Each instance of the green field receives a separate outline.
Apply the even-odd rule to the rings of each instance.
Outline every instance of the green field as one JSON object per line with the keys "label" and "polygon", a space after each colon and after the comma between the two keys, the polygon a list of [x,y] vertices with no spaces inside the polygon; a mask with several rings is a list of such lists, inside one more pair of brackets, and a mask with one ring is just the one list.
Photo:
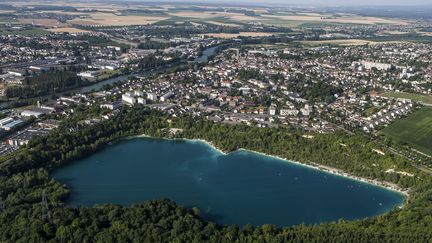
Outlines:
{"label": "green field", "polygon": [[410,99],[414,101],[422,102],[426,104],[432,104],[432,97],[431,95],[427,95],[415,94],[403,92],[386,92],[383,94],[387,97],[398,98]]}
{"label": "green field", "polygon": [[37,36],[50,34],[50,32],[43,29],[37,28],[38,29],[20,30],[11,30],[1,29],[0,27],[0,35],[13,35],[32,36]]}
{"label": "green field", "polygon": [[419,110],[411,114],[406,118],[398,120],[381,131],[381,133],[394,140],[403,144],[407,144],[413,148],[427,154],[432,155],[432,107],[424,107]]}
{"label": "green field", "polygon": [[13,23],[17,22],[17,20],[13,18],[4,17],[0,17],[0,24],[4,24]]}
{"label": "green field", "polygon": [[121,71],[117,70],[100,70],[100,74],[102,74],[97,78],[100,80],[105,80],[117,75],[120,75],[121,73]]}

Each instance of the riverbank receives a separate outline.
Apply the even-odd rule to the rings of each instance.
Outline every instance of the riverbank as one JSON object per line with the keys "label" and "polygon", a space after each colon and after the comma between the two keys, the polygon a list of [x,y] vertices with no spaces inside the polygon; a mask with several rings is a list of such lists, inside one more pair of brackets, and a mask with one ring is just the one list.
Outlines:
{"label": "riverbank", "polygon": [[[331,174],[339,176],[369,184],[387,189],[401,194],[407,199],[409,198],[409,189],[404,189],[393,183],[382,181],[375,179],[364,178],[350,174],[339,169],[333,167],[327,166],[312,162],[305,163],[305,162],[294,161],[289,159],[274,155],[267,154],[265,153],[242,148],[240,148],[235,151],[245,151],[262,155],[285,161],[286,162],[317,170]],[[176,138],[177,139],[169,138],[161,138],[163,139],[172,140],[191,141],[195,141],[203,143],[211,147],[223,155],[228,155],[230,152],[223,151],[210,141],[202,139],[198,139]],[[153,137],[144,134],[142,135],[132,136],[138,138],[151,138]]]}

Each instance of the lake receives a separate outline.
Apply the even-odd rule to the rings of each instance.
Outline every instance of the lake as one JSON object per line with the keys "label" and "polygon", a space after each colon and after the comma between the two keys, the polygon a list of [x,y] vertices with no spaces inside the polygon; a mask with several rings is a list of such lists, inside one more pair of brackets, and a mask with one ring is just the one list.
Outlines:
{"label": "lake", "polygon": [[96,204],[111,203],[126,205],[154,199],[168,198],[186,207],[199,207],[203,218],[222,224],[254,225],[273,224],[280,226],[293,225],[302,223],[310,224],[333,221],[340,219],[351,220],[379,215],[403,204],[404,197],[399,193],[376,186],[260,154],[241,150],[225,155],[207,144],[196,140],[166,140],[147,138],[124,139],[90,156],[58,169],[53,173],[53,177],[72,188],[68,203],[74,206],[92,206]]}

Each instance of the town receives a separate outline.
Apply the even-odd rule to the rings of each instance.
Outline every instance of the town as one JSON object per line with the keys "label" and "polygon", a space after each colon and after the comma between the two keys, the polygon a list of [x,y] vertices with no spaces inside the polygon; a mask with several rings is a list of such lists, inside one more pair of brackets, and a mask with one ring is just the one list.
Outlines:
{"label": "town", "polygon": [[[432,105],[432,46],[427,42],[432,21],[392,22],[386,19],[378,25],[360,23],[358,19],[347,25],[309,26],[294,29],[258,21],[250,21],[234,24],[225,15],[217,20],[203,20],[174,17],[142,25],[128,23],[108,25],[87,20],[87,13],[68,7],[58,9],[38,6],[37,15],[28,15],[35,10],[17,6],[16,14],[5,14],[0,37],[0,85],[1,109],[0,132],[3,142],[0,146],[0,154],[10,154],[28,143],[34,137],[43,136],[60,125],[62,120],[72,115],[78,107],[97,107],[103,110],[92,117],[86,117],[80,124],[90,125],[115,116],[125,106],[141,106],[162,111],[174,117],[185,115],[203,117],[212,122],[228,124],[243,124],[260,127],[275,127],[286,126],[301,130],[308,134],[342,132],[364,134],[382,142],[382,130],[416,111]],[[392,150],[422,164],[431,157],[425,150],[403,146],[397,146]],[[121,11],[116,15],[120,22],[130,14],[157,14],[152,10]],[[250,13],[227,8],[226,11],[241,15]],[[338,19],[334,17],[321,17],[321,21]]]}
{"label": "town", "polygon": [[[276,44],[271,47],[244,44],[242,39],[229,41],[212,37],[181,38],[181,44],[160,49],[146,49],[92,45],[89,40],[104,43],[110,41],[101,34],[80,34],[72,35],[64,33],[37,38],[18,36],[3,36],[2,57],[2,94],[7,100],[0,125],[5,138],[1,153],[10,153],[27,143],[34,136],[41,136],[57,125],[62,118],[71,114],[77,105],[96,106],[112,111],[102,117],[94,117],[89,120],[108,119],[124,105],[140,105],[164,111],[175,117],[185,113],[205,117],[211,121],[232,124],[245,124],[262,127],[292,126],[313,133],[329,133],[341,130],[352,132],[375,133],[400,118],[404,117],[425,104],[408,98],[393,98],[387,94],[391,92],[408,92],[430,96],[432,79],[431,56],[432,49],[430,45],[419,43],[378,43],[371,45],[301,47]],[[156,72],[160,68],[175,67],[179,63],[184,64],[181,70],[164,73]],[[60,76],[59,83],[44,83],[54,75]],[[27,97],[27,103],[20,104],[20,98]],[[100,90],[87,88],[96,85]],[[97,85],[108,81],[109,85]],[[47,119],[51,125],[43,124]],[[176,43],[179,39],[170,40]]]}

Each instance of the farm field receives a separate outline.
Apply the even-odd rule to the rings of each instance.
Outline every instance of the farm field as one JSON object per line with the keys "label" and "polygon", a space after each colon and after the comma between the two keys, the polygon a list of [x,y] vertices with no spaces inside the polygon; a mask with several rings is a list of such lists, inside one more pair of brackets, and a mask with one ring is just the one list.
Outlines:
{"label": "farm field", "polygon": [[427,154],[432,155],[432,107],[424,107],[419,110],[411,114],[406,118],[401,119],[390,125],[384,129],[380,132],[386,136],[400,143],[407,144],[413,148]]}
{"label": "farm field", "polygon": [[215,21],[204,21],[207,23],[211,24],[225,26],[234,27],[238,27],[241,25],[231,23],[227,23]]}
{"label": "farm field", "polygon": [[18,21],[15,19],[4,17],[0,17],[0,24],[3,24],[14,23]]}
{"label": "farm field", "polygon": [[65,32],[73,34],[78,33],[86,33],[90,31],[69,27],[64,27],[62,28],[55,28],[47,29],[47,31],[57,33],[61,33]]}
{"label": "farm field", "polygon": [[402,20],[398,20],[388,19],[373,17],[363,17],[354,15],[342,16],[334,17],[336,16],[320,15],[261,15],[261,17],[266,18],[274,18],[284,20],[292,21],[311,22],[332,22],[336,23],[365,24],[365,25],[372,24],[398,24],[403,25],[408,23]]}
{"label": "farm field", "polygon": [[334,40],[330,40],[310,41],[301,41],[302,44],[310,46],[329,45],[329,44],[347,46],[365,45],[368,44],[375,44],[376,42],[366,40],[358,39],[336,39]]}
{"label": "farm field", "polygon": [[27,24],[31,24],[33,23],[36,25],[38,25],[46,27],[63,27],[67,25],[63,23],[62,23],[57,20],[53,19],[18,19],[19,23]]}
{"label": "farm field", "polygon": [[432,105],[432,95],[426,95],[416,94],[401,92],[385,92],[383,96],[395,98],[410,99],[414,101],[422,102],[423,103],[428,105]]}
{"label": "farm field", "polygon": [[5,35],[17,35],[28,36],[32,36],[45,35],[50,33],[44,29],[36,28],[37,29],[21,30],[16,30],[10,31],[12,30],[7,30],[0,28],[0,34]]}
{"label": "farm field", "polygon": [[150,16],[138,15],[140,16],[130,15],[116,15],[112,13],[102,13],[98,12],[96,13],[91,13],[88,18],[79,18],[69,21],[69,22],[73,24],[84,25],[89,25],[112,26],[118,26],[139,25],[152,24],[160,21],[168,19],[169,17]]}
{"label": "farm field", "polygon": [[228,39],[241,37],[248,36],[246,37],[251,37],[270,36],[279,34],[277,33],[257,32],[256,32],[241,32],[236,34],[224,33],[209,33],[204,35],[217,38],[224,38]]}
{"label": "farm field", "polygon": [[[190,21],[202,20],[204,22],[228,26],[232,26],[250,23],[258,23],[288,27],[326,26],[330,25],[357,24],[371,25],[376,24],[392,24],[403,25],[408,23],[406,20],[375,17],[365,17],[352,14],[328,14],[309,12],[290,12],[286,11],[272,12],[265,8],[254,7],[248,8],[246,10],[255,12],[257,15],[247,15],[241,12],[229,11],[224,11],[219,8],[207,8],[204,10],[192,6],[179,8],[168,4],[163,4],[157,7],[149,5],[148,6],[136,4],[123,5],[116,3],[111,4],[93,3],[65,2],[63,6],[75,7],[76,11],[67,11],[46,10],[40,12],[49,13],[55,13],[67,15],[77,15],[76,19],[70,21],[70,23],[81,25],[118,26],[122,26],[142,24],[151,24],[166,20],[173,20],[180,18]],[[44,20],[41,24],[47,27],[57,26],[58,23],[49,22],[48,20]],[[16,7],[27,3],[21,2],[15,2]],[[95,12],[87,12],[83,10],[95,9]],[[214,19],[224,19],[227,21],[219,21]],[[53,3],[46,3],[46,5],[56,5]],[[58,26],[59,27],[68,27],[66,26]],[[236,10],[236,8],[229,8]],[[25,22],[29,20],[22,20]]]}
{"label": "farm field", "polygon": [[303,41],[297,42],[295,43],[300,43],[306,46],[317,46],[328,45],[349,46],[372,45],[375,45],[385,43],[402,43],[411,42],[409,41],[390,41],[376,40],[356,39],[336,39],[332,40],[328,40],[310,41]]}

